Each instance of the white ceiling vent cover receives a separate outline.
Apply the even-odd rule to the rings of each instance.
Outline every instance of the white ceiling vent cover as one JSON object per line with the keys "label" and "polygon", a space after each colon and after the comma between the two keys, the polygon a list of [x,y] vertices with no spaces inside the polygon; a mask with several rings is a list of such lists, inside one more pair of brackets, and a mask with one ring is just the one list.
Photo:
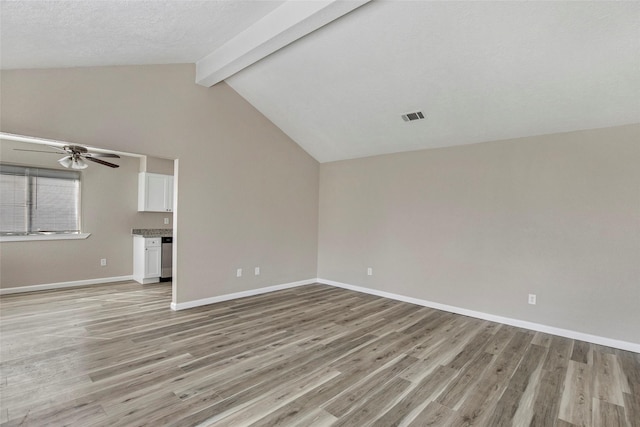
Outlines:
{"label": "white ceiling vent cover", "polygon": [[422,112],[418,111],[419,112],[415,112],[404,114],[400,117],[406,122],[423,119],[425,118]]}

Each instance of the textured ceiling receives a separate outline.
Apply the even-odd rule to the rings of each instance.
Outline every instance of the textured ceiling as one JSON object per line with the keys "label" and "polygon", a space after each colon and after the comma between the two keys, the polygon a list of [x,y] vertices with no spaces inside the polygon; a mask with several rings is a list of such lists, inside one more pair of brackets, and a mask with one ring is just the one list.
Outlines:
{"label": "textured ceiling", "polygon": [[[640,2],[451,2],[374,0],[226,79],[230,85],[320,162],[397,152],[640,122]],[[0,64],[4,69],[174,63],[193,63],[224,45],[284,3],[280,1],[104,1],[1,1],[0,6]],[[404,123],[400,114],[422,110],[427,119]]]}
{"label": "textured ceiling", "polygon": [[[472,143],[640,122],[640,2],[394,2],[374,1],[227,79],[231,86],[318,160],[322,162],[394,152]],[[403,122],[401,114],[419,110],[424,112],[426,120]]]}
{"label": "textured ceiling", "polygon": [[59,1],[24,1],[1,1],[0,6],[0,56],[2,69],[94,66],[144,64],[193,63],[216,49],[283,3],[283,1],[168,1],[164,0],[142,1],[103,0]]}

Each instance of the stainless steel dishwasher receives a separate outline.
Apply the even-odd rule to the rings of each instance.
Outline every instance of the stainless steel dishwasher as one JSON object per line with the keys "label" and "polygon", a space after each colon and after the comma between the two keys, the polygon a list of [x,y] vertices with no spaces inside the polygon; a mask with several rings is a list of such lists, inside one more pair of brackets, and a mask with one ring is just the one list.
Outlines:
{"label": "stainless steel dishwasher", "polygon": [[161,271],[160,282],[172,281],[172,237],[162,237],[161,242]]}

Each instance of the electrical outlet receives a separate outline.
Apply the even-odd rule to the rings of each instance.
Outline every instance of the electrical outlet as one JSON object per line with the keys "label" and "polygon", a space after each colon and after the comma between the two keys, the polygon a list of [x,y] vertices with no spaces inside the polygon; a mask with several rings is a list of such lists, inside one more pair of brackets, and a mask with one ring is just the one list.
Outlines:
{"label": "electrical outlet", "polygon": [[367,269],[367,274],[368,276],[372,276],[373,272],[371,267],[370,267],[368,268]]}
{"label": "electrical outlet", "polygon": [[528,297],[528,304],[535,305],[536,305],[536,295],[534,294],[529,294]]}
{"label": "electrical outlet", "polygon": [[107,266],[107,259],[103,258],[104,259],[100,259],[100,265],[104,267],[105,266]]}
{"label": "electrical outlet", "polygon": [[167,225],[169,224],[169,218],[164,218],[164,224]]}
{"label": "electrical outlet", "polygon": [[236,276],[239,277],[243,276],[242,275],[242,268],[238,268],[236,272]]}
{"label": "electrical outlet", "polygon": [[260,274],[260,267],[255,267],[254,272],[255,276],[259,276]]}

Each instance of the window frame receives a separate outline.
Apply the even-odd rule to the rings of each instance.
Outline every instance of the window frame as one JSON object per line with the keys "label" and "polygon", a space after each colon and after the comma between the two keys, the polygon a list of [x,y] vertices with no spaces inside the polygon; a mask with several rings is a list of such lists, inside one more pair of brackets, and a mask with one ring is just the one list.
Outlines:
{"label": "window frame", "polygon": [[[91,234],[82,232],[82,175],[80,172],[72,171],[76,172],[78,183],[78,210],[77,215],[78,231],[46,231],[6,232],[0,233],[0,242],[32,241],[49,240],[71,240],[84,239],[88,238]],[[1,165],[10,169],[15,167],[16,171],[22,169],[26,171],[25,175],[15,174],[18,176],[28,176],[28,181],[37,176],[42,176],[47,177],[47,172],[51,175],[47,178],[59,178],[67,172],[72,172],[49,168],[36,166],[29,166],[7,163],[2,163]],[[27,172],[33,170],[44,171],[44,174],[32,175]],[[31,183],[27,182],[27,186],[29,189],[27,198],[32,198]],[[28,217],[32,216],[29,207]],[[75,180],[77,178],[70,178]]]}

